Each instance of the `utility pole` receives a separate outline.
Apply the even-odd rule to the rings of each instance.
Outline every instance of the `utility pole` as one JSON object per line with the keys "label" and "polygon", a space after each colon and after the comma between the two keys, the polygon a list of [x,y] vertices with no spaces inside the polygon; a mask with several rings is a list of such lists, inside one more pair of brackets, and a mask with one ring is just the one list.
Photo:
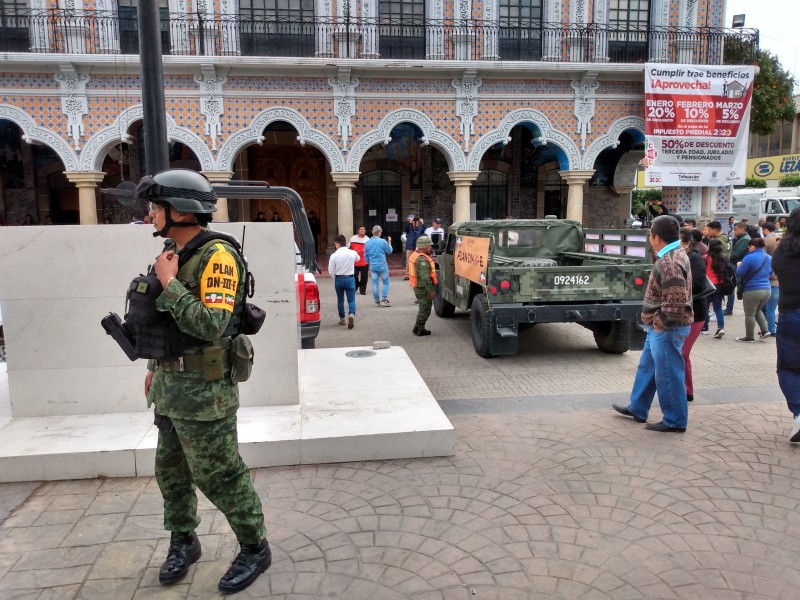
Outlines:
{"label": "utility pole", "polygon": [[138,4],[138,25],[143,113],[146,174],[153,175],[169,167],[168,149],[163,82],[162,50],[159,9],[157,0],[140,0]]}

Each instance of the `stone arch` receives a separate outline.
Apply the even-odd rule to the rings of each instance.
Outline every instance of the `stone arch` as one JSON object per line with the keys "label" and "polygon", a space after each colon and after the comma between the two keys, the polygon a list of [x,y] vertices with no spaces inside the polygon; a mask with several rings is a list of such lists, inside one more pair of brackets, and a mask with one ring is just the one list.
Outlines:
{"label": "stone arch", "polygon": [[600,137],[592,143],[585,153],[583,161],[583,169],[593,169],[595,162],[602,151],[608,148],[614,148],[618,145],[620,135],[627,130],[633,130],[638,134],[637,141],[644,140],[644,120],[639,117],[627,117],[616,120],[611,126],[606,134]]}
{"label": "stone arch", "polygon": [[297,140],[302,145],[308,143],[322,152],[334,173],[344,170],[344,158],[342,152],[333,140],[323,133],[312,128],[307,120],[298,111],[284,107],[274,107],[263,111],[254,117],[249,126],[234,133],[223,142],[218,155],[219,170],[228,171],[233,171],[234,161],[241,150],[254,143],[262,143],[264,139],[263,134],[264,129],[271,123],[277,121],[285,121],[292,125],[298,132]]}
{"label": "stone arch", "polygon": [[23,110],[15,106],[0,104],[0,119],[6,119],[14,123],[21,128],[24,140],[29,143],[37,142],[46,145],[54,150],[62,162],[66,171],[78,171],[78,158],[71,146],[60,136],[53,132],[37,125],[34,119]]}
{"label": "stone arch", "polygon": [[[130,143],[130,137],[127,132],[133,122],[143,119],[143,105],[136,105],[128,108],[121,112],[114,124],[94,134],[85,145],[82,153],[80,162],[82,171],[101,171],[105,157],[111,147],[121,142]],[[177,126],[173,118],[166,114],[168,140],[180,142],[192,150],[200,163],[203,171],[215,171],[215,163],[211,152],[199,136],[187,128]]]}
{"label": "stone arch", "polygon": [[465,166],[464,154],[460,147],[451,137],[437,129],[429,118],[421,112],[414,109],[400,109],[390,113],[383,118],[377,128],[358,138],[354,143],[347,159],[346,172],[358,172],[362,158],[371,147],[379,143],[386,144],[391,140],[391,131],[397,125],[404,122],[410,123],[419,127],[423,135],[419,143],[432,145],[442,152],[448,162],[448,166],[451,171],[463,171]]}
{"label": "stone arch", "polygon": [[497,129],[485,135],[475,143],[467,159],[467,171],[478,171],[482,157],[489,148],[498,143],[509,143],[511,130],[514,126],[526,122],[534,123],[541,131],[542,144],[552,145],[556,147],[561,170],[570,170],[578,168],[581,164],[579,151],[572,139],[556,130],[545,115],[536,109],[521,109],[509,113],[502,121]]}

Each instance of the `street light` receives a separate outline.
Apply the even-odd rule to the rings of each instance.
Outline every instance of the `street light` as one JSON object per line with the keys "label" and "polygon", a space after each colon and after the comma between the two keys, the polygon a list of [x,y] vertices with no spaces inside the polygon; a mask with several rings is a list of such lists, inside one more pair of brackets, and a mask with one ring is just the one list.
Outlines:
{"label": "street light", "polygon": [[744,28],[745,24],[745,14],[736,14],[738,15],[733,15],[732,20],[732,28]]}

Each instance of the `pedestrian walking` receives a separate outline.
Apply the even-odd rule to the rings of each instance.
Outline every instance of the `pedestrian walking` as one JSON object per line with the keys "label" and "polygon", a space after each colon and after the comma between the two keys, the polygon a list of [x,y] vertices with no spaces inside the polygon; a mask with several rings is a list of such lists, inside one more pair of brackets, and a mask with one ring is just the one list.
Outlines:
{"label": "pedestrian walking", "polygon": [[423,235],[416,240],[416,250],[409,256],[409,268],[410,284],[419,303],[416,322],[411,332],[418,336],[429,336],[432,332],[424,327],[431,313],[432,301],[435,294],[435,285],[438,281],[434,262],[430,257],[432,242],[429,237]]}
{"label": "pedestrian walking", "polygon": [[783,237],[773,256],[772,267],[778,278],[781,289],[778,307],[779,312],[776,341],[777,351],[777,372],[779,384],[794,419],[789,442],[800,442],[800,208],[795,208],[787,221]]}
{"label": "pedestrian walking", "polygon": [[760,330],[759,338],[764,339],[770,337],[766,319],[762,310],[770,298],[771,294],[770,274],[772,273],[771,257],[764,250],[765,244],[762,238],[749,239],[749,252],[737,266],[737,278],[743,291],[741,298],[745,315],[745,336],[736,338],[737,342],[755,342],[755,326],[757,322]]}
{"label": "pedestrian walking", "polygon": [[[340,325],[347,325],[348,329],[353,329],[356,315],[355,283],[354,274],[355,264],[359,257],[358,253],[347,248],[345,236],[338,234],[335,238],[335,245],[336,249],[329,259],[328,268],[329,273],[334,280],[335,290],[337,297],[337,306]],[[345,312],[344,301],[346,295],[348,306],[347,320],[345,320]]]}
{"label": "pedestrian walking", "polygon": [[149,405],[154,405],[158,437],[155,460],[155,474],[164,502],[164,528],[172,533],[167,556],[159,571],[160,584],[174,584],[182,580],[201,554],[201,543],[195,531],[199,524],[195,486],[224,514],[239,543],[239,553],[217,586],[223,594],[245,590],[271,563],[271,552],[267,540],[261,501],[252,484],[250,474],[239,453],[237,431],[238,387],[231,368],[234,358],[231,348],[237,335],[245,301],[245,271],[243,259],[229,243],[218,240],[202,245],[186,262],[181,254],[205,230],[216,208],[217,197],[206,177],[186,169],[171,169],[141,180],[136,195],[151,202],[150,212],[157,234],[169,238],[153,269],[163,291],[148,296],[144,304],[131,305],[129,314],[140,309],[146,339],[142,342],[160,349],[166,346],[172,352],[166,359],[149,359],[144,388]]}
{"label": "pedestrian walking", "polygon": [[[725,334],[725,317],[723,308],[723,304],[726,294],[724,290],[726,270],[730,269],[730,264],[724,251],[723,244],[719,239],[713,238],[709,240],[709,250],[706,256],[706,274],[709,279],[715,286],[716,290],[710,299],[710,303],[713,308],[717,324],[717,328],[713,337],[720,340]],[[709,320],[709,311],[707,311],[704,331],[708,331]]]}
{"label": "pedestrian walking", "polygon": [[[386,240],[382,239],[382,228],[377,225],[372,228],[372,237],[366,242],[364,253],[370,269],[372,281],[372,289],[374,301],[377,306],[389,307],[390,303],[388,299],[390,284],[389,269],[387,260],[387,256],[392,253],[391,240],[390,235]],[[382,294],[380,294],[379,283],[382,283]]]}
{"label": "pedestrian walking", "polygon": [[[767,322],[768,330],[771,336],[776,336],[776,318],[780,292],[779,281],[776,274],[773,272],[770,277],[771,293],[770,298],[764,308],[764,312]],[[765,244],[765,252],[772,257],[781,239],[781,233],[777,231],[775,223],[771,222],[765,222],[762,227],[762,231]]]}
{"label": "pedestrian walking", "polygon": [[706,261],[695,248],[696,242],[693,235],[696,231],[689,227],[685,227],[680,230],[681,246],[687,254],[690,262],[692,286],[692,308],[694,317],[689,334],[684,342],[681,353],[685,364],[685,384],[687,401],[693,401],[694,397],[692,365],[690,355],[692,349],[704,326],[708,311],[708,290],[716,291],[715,287],[708,285],[709,280],[707,276]]}
{"label": "pedestrian walking", "polygon": [[661,422],[646,425],[646,429],[659,432],[685,432],[688,420],[688,408],[685,384],[685,363],[681,353],[683,344],[689,333],[693,320],[691,286],[691,268],[689,259],[680,244],[678,220],[669,215],[660,215],[652,221],[649,236],[650,244],[657,257],[646,288],[641,319],[648,328],[628,406],[612,405],[614,410],[641,423],[646,423],[652,402],[657,392],[663,418]]}
{"label": "pedestrian walking", "polygon": [[366,234],[366,229],[363,225],[357,228],[357,233],[351,237],[349,245],[350,249],[356,251],[359,257],[354,266],[354,272],[355,286],[361,295],[365,295],[367,283],[369,276],[369,266],[364,254],[364,247],[369,238]]}
{"label": "pedestrian walking", "polygon": [[[748,253],[749,245],[751,237],[747,232],[747,223],[743,221],[734,224],[734,239],[731,244],[730,261],[734,267],[738,267],[738,265]],[[732,315],[736,297],[735,292],[728,295],[725,311],[725,315]]]}

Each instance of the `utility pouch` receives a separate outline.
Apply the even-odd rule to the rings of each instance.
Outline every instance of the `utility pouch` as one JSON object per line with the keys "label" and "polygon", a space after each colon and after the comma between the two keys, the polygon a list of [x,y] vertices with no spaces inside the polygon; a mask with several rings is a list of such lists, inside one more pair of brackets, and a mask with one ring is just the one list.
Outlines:
{"label": "utility pouch", "polygon": [[224,370],[223,349],[218,345],[206,346],[203,350],[203,373],[206,381],[211,382],[221,380],[224,375]]}
{"label": "utility pouch", "polygon": [[155,274],[151,272],[146,275],[141,275],[132,281],[126,295],[126,312],[125,319],[126,323],[131,325],[148,326],[156,324],[162,316],[156,309],[156,301],[163,291],[161,284]]}
{"label": "utility pouch", "polygon": [[233,338],[230,350],[231,366],[231,379],[233,383],[240,383],[248,380],[251,374],[254,360],[254,350],[251,342],[246,335],[240,334]]}
{"label": "utility pouch", "polygon": [[161,415],[157,413],[154,413],[154,424],[161,432],[168,433],[172,431],[174,427],[171,418]]}
{"label": "utility pouch", "polygon": [[266,317],[266,311],[251,303],[245,303],[242,319],[241,331],[243,334],[252,335],[258,333]]}

